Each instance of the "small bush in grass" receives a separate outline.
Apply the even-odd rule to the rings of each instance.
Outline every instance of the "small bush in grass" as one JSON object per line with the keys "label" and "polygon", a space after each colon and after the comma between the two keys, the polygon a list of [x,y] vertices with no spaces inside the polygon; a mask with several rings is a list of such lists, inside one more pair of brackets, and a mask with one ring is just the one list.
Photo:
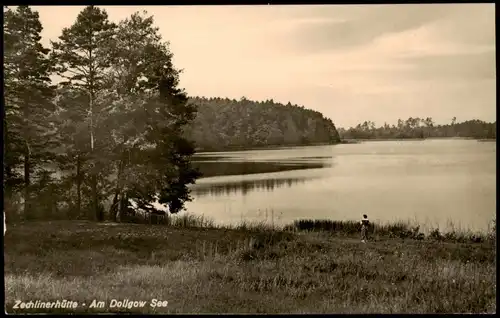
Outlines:
{"label": "small bush in grass", "polygon": [[429,238],[432,239],[440,241],[442,241],[444,238],[439,229],[440,228],[436,228],[432,230],[431,230],[429,234]]}
{"label": "small bush in grass", "polygon": [[494,242],[496,241],[496,218],[493,218],[493,219],[489,227],[488,236],[487,234],[487,239]]}
{"label": "small bush in grass", "polygon": [[484,241],[484,240],[482,236],[483,235],[472,234],[470,237],[470,241],[474,243],[480,243]]}
{"label": "small bush in grass", "polygon": [[443,238],[448,241],[453,241],[453,242],[457,241],[457,236],[455,232],[453,231],[449,232],[448,232],[444,234]]}
{"label": "small bush in grass", "polygon": [[383,234],[387,233],[389,237],[394,238],[401,238],[403,239],[408,238],[412,238],[418,235],[419,227],[416,227],[412,228],[407,222],[397,221],[397,222],[390,224],[381,226],[381,230],[379,232],[383,233]]}
{"label": "small bush in grass", "polygon": [[170,224],[175,227],[186,228],[196,227],[207,228],[215,228],[215,222],[211,219],[204,217],[206,216],[200,215],[188,214],[179,215],[169,216],[170,220],[169,219]]}
{"label": "small bush in grass", "polygon": [[291,225],[287,225],[283,227],[283,231],[290,232],[295,232],[297,231],[297,227],[293,224],[289,224]]}
{"label": "small bush in grass", "polygon": [[309,231],[307,232],[316,231],[322,231],[339,232],[350,235],[359,233],[361,229],[359,222],[355,221],[346,221],[324,220],[318,220],[302,219],[300,220],[296,220],[293,225],[299,231]]}

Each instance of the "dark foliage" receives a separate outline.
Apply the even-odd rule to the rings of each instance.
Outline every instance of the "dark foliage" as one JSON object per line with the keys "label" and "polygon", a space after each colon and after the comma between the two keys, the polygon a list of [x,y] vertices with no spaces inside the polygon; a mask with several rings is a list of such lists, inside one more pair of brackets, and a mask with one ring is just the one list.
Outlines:
{"label": "dark foliage", "polygon": [[194,97],[189,101],[198,107],[198,114],[186,132],[194,140],[199,150],[213,151],[254,148],[270,146],[293,146],[317,144],[334,144],[340,141],[339,135],[331,119],[325,118],[321,113],[291,104],[284,105],[270,100],[258,102],[243,98],[238,101],[225,98],[214,98]]}
{"label": "dark foliage", "polygon": [[348,129],[339,128],[339,133],[342,139],[413,139],[436,138],[445,138],[456,137],[480,139],[496,139],[496,122],[492,123],[488,123],[480,120],[470,120],[460,123],[456,123],[455,117],[449,125],[435,125],[431,117],[425,119],[419,118],[410,118],[405,121],[399,119],[397,126],[393,125],[391,126],[386,123],[382,126],[377,128],[374,122],[366,121]]}

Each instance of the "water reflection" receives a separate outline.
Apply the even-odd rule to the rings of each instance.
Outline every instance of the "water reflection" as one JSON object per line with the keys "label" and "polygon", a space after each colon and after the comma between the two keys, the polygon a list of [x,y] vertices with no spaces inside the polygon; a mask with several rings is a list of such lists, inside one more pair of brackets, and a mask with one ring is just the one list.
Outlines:
{"label": "water reflection", "polygon": [[269,173],[289,171],[294,170],[315,169],[329,167],[331,166],[331,156],[298,157],[284,158],[271,158],[258,160],[245,158],[223,156],[219,157],[213,155],[209,156],[203,156],[199,155],[194,158],[193,166],[199,169],[203,178],[234,175],[243,175]]}
{"label": "water reflection", "polygon": [[243,175],[265,173],[280,172],[293,170],[312,169],[322,168],[328,166],[324,163],[320,162],[285,162],[281,163],[275,162],[224,162],[219,161],[215,162],[193,162],[193,166],[199,169],[205,178],[209,177],[235,175]]}
{"label": "water reflection", "polygon": [[210,196],[221,196],[241,193],[244,195],[251,191],[272,191],[278,188],[288,187],[289,188],[297,184],[303,183],[313,178],[307,178],[303,177],[301,178],[271,178],[259,180],[245,180],[221,183],[217,184],[209,183],[195,185],[192,189],[192,194],[199,198],[199,197]]}
{"label": "water reflection", "polygon": [[374,222],[392,222],[399,220],[420,222],[421,229],[438,226],[445,230],[450,219],[458,227],[474,229],[487,229],[496,208],[496,144],[464,140],[428,140],[424,141],[384,141],[345,145],[323,146],[283,149],[198,154],[194,159],[204,174],[191,188],[194,200],[187,203],[186,208],[190,212],[203,214],[221,223],[237,224],[244,218],[250,220],[263,220],[256,211],[272,211],[283,214],[283,222],[287,223],[302,218],[346,220],[356,219],[366,212]]}

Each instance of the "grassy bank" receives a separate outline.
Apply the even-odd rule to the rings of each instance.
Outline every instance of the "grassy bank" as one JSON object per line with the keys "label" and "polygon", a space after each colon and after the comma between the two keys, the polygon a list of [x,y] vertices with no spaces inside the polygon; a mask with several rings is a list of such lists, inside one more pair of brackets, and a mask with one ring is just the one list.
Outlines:
{"label": "grassy bank", "polygon": [[[360,243],[357,234],[336,235],[334,231],[307,230],[301,231],[297,223],[295,229],[275,230],[264,224],[257,226],[245,224],[232,228],[219,228],[205,220],[204,227],[195,226],[201,219],[192,217],[174,218],[168,226],[154,226],[139,224],[94,223],[83,221],[28,222],[9,225],[4,241],[6,309],[9,313],[31,311],[11,309],[17,300],[27,301],[55,301],[64,299],[79,302],[78,308],[65,311],[74,312],[213,313],[424,313],[447,312],[496,312],[495,243],[489,240],[463,243],[431,239],[403,239],[373,234],[373,240],[367,244]],[[141,308],[109,308],[112,299],[148,302]],[[169,301],[166,308],[151,308],[152,299]],[[106,302],[104,308],[89,308],[93,300]]]}
{"label": "grassy bank", "polygon": [[[169,216],[159,220],[152,220],[156,224],[177,227],[189,228],[196,227],[215,229],[227,229],[253,232],[270,231],[303,232],[326,232],[330,235],[341,237],[358,237],[361,229],[360,221],[348,220],[306,219],[299,219],[288,225],[277,225],[274,221],[274,211],[269,212],[271,218],[261,222],[253,222],[243,221],[235,225],[217,225],[213,219],[207,218],[202,215],[188,214]],[[449,230],[443,230],[438,227],[429,226],[425,226],[425,230],[415,223],[409,220],[403,221],[404,220],[382,223],[376,223],[371,224],[369,231],[372,240],[377,240],[385,238],[394,238],[420,240],[427,240],[444,241],[452,243],[480,243],[482,242],[496,240],[496,222],[494,218],[491,222],[488,230],[483,232],[474,231],[457,227],[450,220],[448,223]],[[137,216],[128,221],[135,223],[150,223],[150,220]]]}

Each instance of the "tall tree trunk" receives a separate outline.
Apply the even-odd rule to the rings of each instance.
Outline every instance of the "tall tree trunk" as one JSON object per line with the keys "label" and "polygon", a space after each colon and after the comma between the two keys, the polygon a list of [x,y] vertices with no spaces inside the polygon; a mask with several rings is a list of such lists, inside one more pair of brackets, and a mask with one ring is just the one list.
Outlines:
{"label": "tall tree trunk", "polygon": [[[92,207],[94,218],[98,221],[102,221],[102,216],[99,207],[98,189],[97,178],[97,174],[96,167],[95,158],[92,158],[93,162],[91,176],[91,187],[92,203]],[[92,152],[94,153],[93,149]]]}
{"label": "tall tree trunk", "polygon": [[121,222],[122,218],[123,202],[123,198],[124,194],[122,193],[121,192],[118,196],[118,202],[117,209],[115,214],[115,218],[117,222]]}
{"label": "tall tree trunk", "polygon": [[[4,221],[5,219],[5,211],[9,210],[12,199],[12,193],[9,182],[12,178],[12,170],[9,162],[5,162],[5,155],[4,158]],[[9,147],[9,143],[7,131],[7,123],[4,117],[3,122],[3,128],[4,148],[4,152],[8,152]]]}
{"label": "tall tree trunk", "polygon": [[120,194],[121,194],[119,202],[119,206],[117,214],[117,219],[121,219],[125,216],[128,217],[127,211],[128,207],[129,200],[128,195],[126,191],[123,191],[123,187],[122,183],[123,179],[123,172],[124,168],[128,165],[130,165],[130,149],[127,150],[128,154],[128,158],[126,153],[124,152],[122,155],[121,162],[122,162],[120,178]]}
{"label": "tall tree trunk", "polygon": [[[92,206],[92,210],[93,218],[98,221],[102,221],[102,213],[99,208],[98,196],[96,162],[94,148],[94,128],[93,117],[94,95],[94,85],[92,77],[89,82],[89,105],[90,135],[91,155],[91,159],[93,162],[91,174],[91,186]],[[92,51],[89,51],[89,58],[92,62]],[[94,70],[90,66],[90,73],[93,74]]]}
{"label": "tall tree trunk", "polygon": [[128,205],[128,195],[122,191],[120,195],[120,197],[118,211],[116,215],[118,221],[121,221],[126,214],[126,212]]}
{"label": "tall tree trunk", "polygon": [[30,148],[28,143],[26,140],[26,147],[24,157],[24,214],[25,218],[31,218],[30,203],[30,170]]}
{"label": "tall tree trunk", "polygon": [[97,185],[97,176],[95,172],[93,172],[91,178],[92,198],[92,207],[93,211],[94,219],[98,221],[102,221],[101,218],[99,210],[98,194]]}
{"label": "tall tree trunk", "polygon": [[117,222],[118,218],[117,217],[117,213],[118,197],[119,193],[118,193],[117,189],[116,189],[114,197],[108,213],[110,216],[113,222]]}
{"label": "tall tree trunk", "polygon": [[82,175],[81,166],[82,162],[80,154],[77,154],[76,163],[76,176],[77,196],[77,216],[79,217],[83,216],[81,214],[81,193]]}
{"label": "tall tree trunk", "polygon": [[120,193],[122,189],[122,178],[123,174],[124,164],[123,158],[118,162],[117,181],[115,190],[115,194],[109,212],[110,216],[112,217],[114,222],[120,221],[120,212],[119,201]]}
{"label": "tall tree trunk", "polygon": [[[9,211],[10,213],[12,206],[12,201],[13,199],[12,190],[10,186],[5,186],[4,193],[4,215]],[[8,173],[8,171],[5,176],[5,180],[8,180],[9,180]],[[4,185],[5,183],[5,181],[4,180]]]}

